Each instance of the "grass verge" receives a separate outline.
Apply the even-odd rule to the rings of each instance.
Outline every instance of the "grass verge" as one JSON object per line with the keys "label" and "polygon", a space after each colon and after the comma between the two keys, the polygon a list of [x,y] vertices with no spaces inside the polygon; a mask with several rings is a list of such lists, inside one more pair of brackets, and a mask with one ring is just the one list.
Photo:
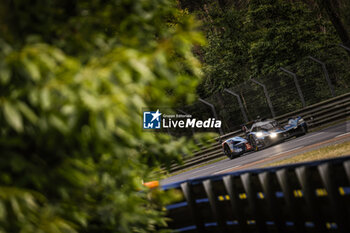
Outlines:
{"label": "grass verge", "polygon": [[289,164],[303,162],[318,160],[344,156],[350,154],[350,141],[346,142],[328,146],[315,150],[300,154],[293,157],[276,162],[270,163],[262,166],[264,167],[275,166]]}

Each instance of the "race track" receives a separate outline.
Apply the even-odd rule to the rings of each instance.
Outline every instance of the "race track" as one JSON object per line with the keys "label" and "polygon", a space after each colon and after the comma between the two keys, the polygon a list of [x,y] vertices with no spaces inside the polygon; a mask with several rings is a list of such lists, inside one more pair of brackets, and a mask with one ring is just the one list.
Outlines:
{"label": "race track", "polygon": [[263,165],[269,163],[294,156],[298,154],[313,150],[321,147],[345,141],[350,141],[350,121],[348,121],[343,123],[323,129],[322,130],[310,133],[298,138],[293,138],[280,144],[268,148],[257,152],[250,152],[232,160],[228,159],[228,158],[215,163],[204,166],[170,177],[161,181],[162,185],[198,177],[219,174],[238,170],[255,168]]}

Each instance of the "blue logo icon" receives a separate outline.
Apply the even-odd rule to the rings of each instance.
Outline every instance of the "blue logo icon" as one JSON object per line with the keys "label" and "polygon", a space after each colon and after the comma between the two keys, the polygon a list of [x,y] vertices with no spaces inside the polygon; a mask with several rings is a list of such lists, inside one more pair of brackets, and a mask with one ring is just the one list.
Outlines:
{"label": "blue logo icon", "polygon": [[161,114],[158,109],[157,111],[149,111],[143,112],[143,128],[146,129],[160,129],[161,127]]}

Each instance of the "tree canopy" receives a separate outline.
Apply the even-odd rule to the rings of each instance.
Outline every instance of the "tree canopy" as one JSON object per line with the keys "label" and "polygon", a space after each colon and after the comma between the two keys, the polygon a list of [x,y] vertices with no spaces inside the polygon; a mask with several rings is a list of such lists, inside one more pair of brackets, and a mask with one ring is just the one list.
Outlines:
{"label": "tree canopy", "polygon": [[[300,63],[307,55],[322,56],[321,52],[346,41],[346,27],[350,28],[348,21],[349,13],[344,11],[350,7],[348,3],[340,0],[333,3],[327,0],[323,1],[287,1],[283,0],[245,1],[233,1],[229,0],[211,1],[203,0],[195,3],[185,0],[181,0],[182,7],[189,9],[204,23],[202,28],[208,40],[208,46],[203,47],[202,51],[198,54],[203,63],[203,67],[205,76],[198,88],[198,94],[204,98],[226,88],[235,86],[249,79],[271,75],[281,67]],[[342,62],[340,57],[337,62]]]}

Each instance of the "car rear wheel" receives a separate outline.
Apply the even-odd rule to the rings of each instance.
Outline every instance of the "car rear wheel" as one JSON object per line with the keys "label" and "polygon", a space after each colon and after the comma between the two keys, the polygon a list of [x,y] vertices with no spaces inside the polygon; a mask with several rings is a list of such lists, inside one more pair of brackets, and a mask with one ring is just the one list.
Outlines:
{"label": "car rear wheel", "polygon": [[296,136],[299,137],[305,135],[308,131],[307,126],[300,126],[300,133]]}

